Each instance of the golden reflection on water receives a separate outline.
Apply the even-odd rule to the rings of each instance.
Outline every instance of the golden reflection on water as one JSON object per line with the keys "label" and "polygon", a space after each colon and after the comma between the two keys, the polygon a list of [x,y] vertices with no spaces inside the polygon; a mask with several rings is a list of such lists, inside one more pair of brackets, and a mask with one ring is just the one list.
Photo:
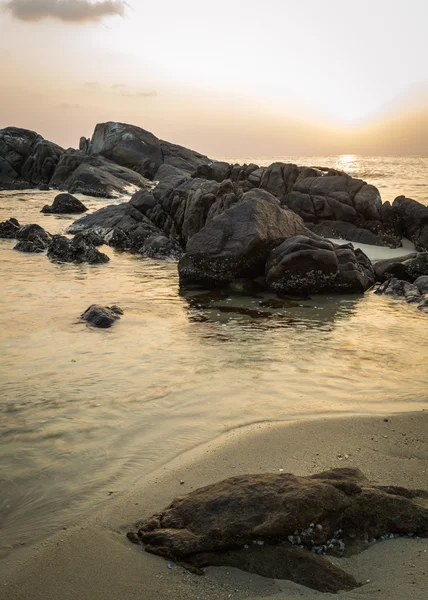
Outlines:
{"label": "golden reflection on water", "polygon": [[[1,475],[0,518],[3,552],[23,541],[29,542],[72,521],[107,498],[109,490],[121,490],[152,469],[194,445],[210,439],[221,432],[250,422],[343,414],[380,414],[420,408],[426,404],[428,376],[426,369],[428,350],[426,316],[404,303],[376,296],[315,297],[277,311],[264,310],[261,318],[251,318],[244,313],[260,309],[261,297],[229,296],[205,298],[203,303],[193,294],[179,291],[176,264],[169,262],[157,262],[103,248],[111,257],[111,262],[100,266],[52,264],[44,255],[21,254],[12,250],[13,241],[0,240],[0,266],[2,286],[0,320],[2,359],[0,363],[0,453]],[[19,203],[9,194],[2,195],[0,221],[13,215],[23,223],[38,222],[53,234],[64,229],[71,220],[38,213],[41,207],[51,200],[52,193],[23,193]],[[76,320],[91,302],[121,305],[126,314],[111,330],[92,330]],[[92,209],[100,205],[100,201],[88,201]]]}

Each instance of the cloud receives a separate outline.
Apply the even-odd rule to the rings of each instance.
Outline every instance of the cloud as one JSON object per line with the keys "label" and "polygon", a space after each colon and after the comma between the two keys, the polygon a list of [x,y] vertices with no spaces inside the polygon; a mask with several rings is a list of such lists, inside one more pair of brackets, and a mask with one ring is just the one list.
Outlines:
{"label": "cloud", "polygon": [[48,18],[54,18],[66,22],[96,22],[107,16],[123,16],[127,5],[125,1],[121,0],[100,0],[94,3],[87,0],[8,0],[4,5],[6,9],[12,14],[14,18],[22,21],[35,22]]}
{"label": "cloud", "polygon": [[82,107],[78,104],[73,104],[63,103],[59,105],[58,104],[58,108],[63,109],[79,109]]}
{"label": "cloud", "polygon": [[139,92],[133,93],[125,91],[120,95],[127,97],[142,97],[140,98],[147,97],[155,97],[158,95],[156,90],[151,90],[153,91]]}

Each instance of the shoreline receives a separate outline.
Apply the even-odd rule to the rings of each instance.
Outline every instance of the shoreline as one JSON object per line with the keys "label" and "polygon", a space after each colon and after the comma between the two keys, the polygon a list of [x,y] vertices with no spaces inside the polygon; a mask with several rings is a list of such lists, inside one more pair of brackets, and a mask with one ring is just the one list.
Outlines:
{"label": "shoreline", "polygon": [[[178,566],[168,570],[166,561],[143,552],[126,541],[125,532],[137,522],[162,509],[176,496],[221,479],[237,474],[285,471],[305,475],[340,466],[359,467],[373,483],[428,489],[428,410],[382,417],[320,417],[316,419],[258,424],[238,428],[185,452],[143,478],[128,491],[120,494],[83,522],[58,533],[45,541],[16,553],[0,563],[0,599],[65,600],[78,597],[95,600],[108,597],[128,599],[207,598],[266,598],[276,594],[278,599],[330,597],[289,582],[269,580],[229,568],[209,568],[205,577],[192,575]],[[401,600],[407,596],[423,600],[428,581],[428,540],[403,538],[377,544],[356,556],[340,560],[340,565],[362,581],[372,580],[369,584],[345,594],[347,598],[367,597],[369,586],[375,597]],[[334,596],[340,598],[344,592]]]}

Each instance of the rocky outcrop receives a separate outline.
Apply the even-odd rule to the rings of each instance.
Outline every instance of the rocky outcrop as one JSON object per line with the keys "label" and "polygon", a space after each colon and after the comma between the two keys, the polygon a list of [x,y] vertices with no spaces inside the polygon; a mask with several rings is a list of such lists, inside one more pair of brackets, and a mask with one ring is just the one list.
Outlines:
{"label": "rocky outcrop", "polygon": [[95,327],[102,328],[110,328],[123,314],[123,310],[117,306],[105,307],[94,304],[89,307],[81,316],[82,320]]}
{"label": "rocky outcrop", "polygon": [[89,209],[79,200],[70,194],[66,193],[62,193],[56,196],[51,206],[46,205],[42,208],[41,212],[47,214],[77,214],[85,212]]}
{"label": "rocky outcrop", "polygon": [[311,239],[305,236],[290,237],[271,251],[266,264],[266,282],[270,288],[276,292],[294,294],[303,294],[327,292],[362,293],[374,284],[375,280],[374,273],[370,260],[361,250],[355,250],[351,244],[339,246],[322,239]]}
{"label": "rocky outcrop", "polygon": [[109,261],[109,257],[105,254],[100,252],[96,247],[86,241],[83,236],[77,234],[72,240],[60,235],[54,235],[49,245],[47,257],[56,262],[69,262],[97,264],[105,263]]}
{"label": "rocky outcrop", "polygon": [[376,281],[381,283],[391,278],[395,278],[412,283],[420,276],[428,275],[428,252],[424,252],[420,253],[414,252],[401,257],[377,261],[374,266]]}
{"label": "rocky outcrop", "polygon": [[181,146],[160,140],[150,132],[132,125],[114,122],[97,124],[91,140],[89,151],[93,154],[99,154],[121,165],[133,170],[150,179],[154,178],[159,167],[164,163],[192,173],[200,165],[209,161],[207,157]]}
{"label": "rocky outcrop", "polygon": [[296,582],[323,592],[336,592],[341,589],[352,589],[358,583],[338,567],[331,571],[331,564],[316,554],[351,554],[365,548],[370,541],[387,534],[425,534],[428,530],[428,510],[420,501],[426,502],[427,492],[372,485],[358,469],[343,468],[304,477],[286,473],[245,475],[235,477],[198,489],[176,499],[163,511],[154,515],[127,536],[132,541],[144,545],[146,551],[162,556],[202,575],[202,567],[219,564],[233,566],[267,577],[291,579]]}
{"label": "rocky outcrop", "polygon": [[143,188],[147,189],[150,184],[144,177],[128,168],[119,165],[101,156],[88,156],[85,152],[73,150],[67,150],[63,155],[57,166],[50,182],[53,187],[68,190],[71,194],[79,193],[90,196],[112,198]]}
{"label": "rocky outcrop", "polygon": [[[387,236],[383,245],[398,246],[400,242],[397,233],[394,219],[386,220],[390,213],[383,212],[379,191],[374,187],[359,179],[353,178],[341,171],[316,167],[300,167],[294,164],[277,162],[261,168],[256,165],[232,165],[220,162],[211,162],[199,167],[193,175],[219,182],[227,178],[237,183],[243,191],[253,188],[264,189],[279,199],[281,204],[296,212],[307,223],[316,224],[327,221],[332,221],[352,224],[356,227],[367,231],[366,236],[371,233]],[[364,236],[363,232],[359,232],[355,235]]]}
{"label": "rocky outcrop", "polygon": [[180,258],[182,250],[178,242],[165,236],[164,232],[157,227],[134,205],[128,202],[117,205],[112,205],[99,210],[76,221],[68,228],[68,233],[80,233],[84,236],[94,234],[100,237],[104,242],[115,248],[135,252],[153,258]]}
{"label": "rocky outcrop", "polygon": [[50,180],[64,150],[59,146],[46,140],[34,131],[12,127],[8,127],[0,130],[0,189],[23,189],[27,187],[35,187],[41,184],[49,184]]}
{"label": "rocky outcrop", "polygon": [[412,241],[415,245],[416,250],[423,251],[428,251],[428,207],[416,201],[399,195],[394,201],[392,205],[392,210],[395,216],[402,235]]}
{"label": "rocky outcrop", "polygon": [[254,190],[243,195],[238,204],[207,221],[206,225],[190,238],[186,247],[186,253],[179,262],[179,274],[181,284],[224,285],[238,278],[256,278],[263,275],[266,260],[271,249],[280,244],[284,239],[298,235],[313,236],[304,226],[302,220],[295,214],[280,207],[278,200],[266,191]]}
{"label": "rocky outcrop", "polygon": [[21,226],[16,218],[11,218],[6,221],[0,223],[0,238],[7,239],[15,239],[17,233]]}

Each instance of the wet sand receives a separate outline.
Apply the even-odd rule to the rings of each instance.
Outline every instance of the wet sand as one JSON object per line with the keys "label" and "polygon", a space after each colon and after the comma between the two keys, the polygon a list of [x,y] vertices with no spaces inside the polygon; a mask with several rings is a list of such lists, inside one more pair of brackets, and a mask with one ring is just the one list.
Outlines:
{"label": "wet sand", "polygon": [[106,600],[170,600],[265,599],[290,600],[334,597],[351,599],[426,600],[428,585],[428,540],[404,538],[378,543],[357,556],[334,560],[366,585],[351,592],[334,595],[320,593],[286,581],[273,581],[229,568],[208,568],[204,577],[191,574],[179,567],[168,568],[168,563],[161,558],[147,554],[127,541],[125,533],[137,520],[142,520],[167,505],[175,496],[232,475],[247,473],[287,471],[305,475],[340,466],[357,466],[375,483],[428,489],[428,410],[415,413],[365,418],[320,419],[287,424],[267,423],[234,430],[209,443],[177,457],[174,461],[139,481],[129,490],[106,489],[106,496],[113,491],[102,510],[85,522],[63,531],[35,547],[22,549],[0,563],[0,600]]}

